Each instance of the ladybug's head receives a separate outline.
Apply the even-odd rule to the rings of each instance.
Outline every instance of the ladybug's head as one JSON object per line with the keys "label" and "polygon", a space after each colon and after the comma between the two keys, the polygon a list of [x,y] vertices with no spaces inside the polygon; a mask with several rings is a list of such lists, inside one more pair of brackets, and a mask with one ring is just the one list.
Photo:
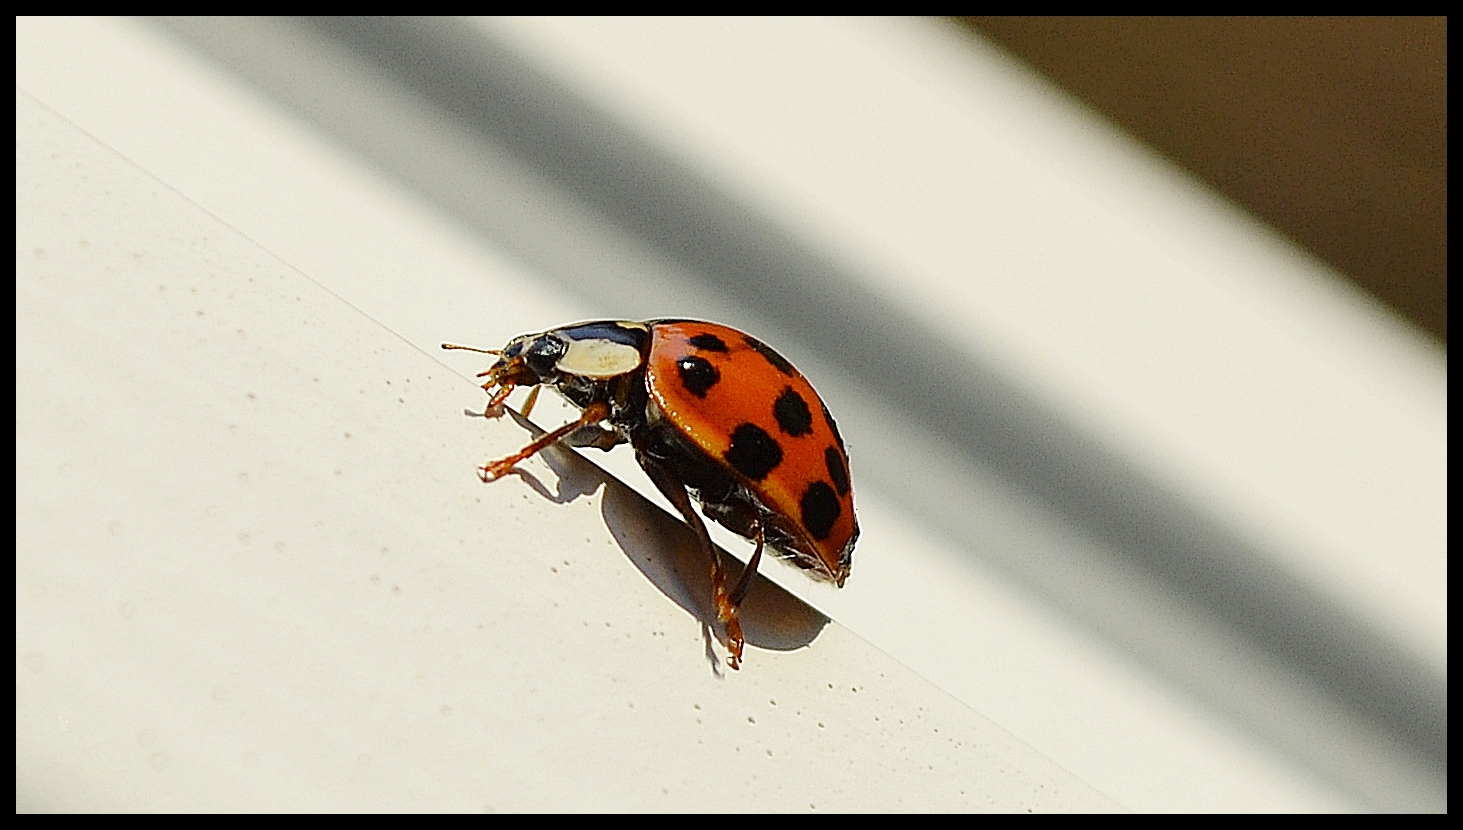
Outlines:
{"label": "ladybug's head", "polygon": [[569,344],[552,332],[539,334],[522,335],[510,341],[501,351],[498,360],[481,376],[486,378],[489,384],[501,385],[530,386],[552,381],[557,372],[557,364],[568,350]]}
{"label": "ladybug's head", "polygon": [[581,378],[593,381],[604,380],[639,370],[644,364],[649,341],[649,331],[645,324],[613,321],[602,321],[570,325],[542,333],[522,335],[510,341],[498,354],[499,358],[492,367],[479,375],[487,380],[486,386],[529,386],[555,383],[568,377]]}

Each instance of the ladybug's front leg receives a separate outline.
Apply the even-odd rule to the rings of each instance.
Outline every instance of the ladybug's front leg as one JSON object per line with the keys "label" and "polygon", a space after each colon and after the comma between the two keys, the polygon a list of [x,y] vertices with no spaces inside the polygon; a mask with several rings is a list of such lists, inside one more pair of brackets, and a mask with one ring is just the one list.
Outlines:
{"label": "ladybug's front leg", "polygon": [[[718,550],[712,542],[704,523],[697,514],[690,500],[685,484],[673,473],[641,452],[637,452],[637,460],[655,485],[677,509],[696,534],[711,563],[713,597],[718,617],[726,632],[730,667],[739,670],[744,644],[744,639],[739,620],[737,603],[727,591],[725,572]],[[744,592],[744,588],[739,585],[738,590]]]}
{"label": "ladybug's front leg", "polygon": [[[500,418],[504,413],[507,400],[516,387],[510,383],[504,383],[493,391],[483,413],[482,418]],[[497,383],[491,383],[484,386],[485,391],[491,390]],[[534,387],[531,393],[535,399],[539,387]]]}

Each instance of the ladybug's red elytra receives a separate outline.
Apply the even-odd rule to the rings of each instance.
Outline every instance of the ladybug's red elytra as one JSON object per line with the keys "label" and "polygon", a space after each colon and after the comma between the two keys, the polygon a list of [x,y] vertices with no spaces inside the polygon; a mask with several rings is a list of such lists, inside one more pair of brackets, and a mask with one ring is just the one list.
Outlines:
{"label": "ladybug's red elytra", "polygon": [[[509,394],[520,385],[536,387],[524,407],[526,415],[540,386],[552,386],[583,412],[579,418],[543,435],[514,454],[478,469],[483,482],[495,480],[540,450],[563,439],[573,446],[606,449],[629,442],[640,465],[693,529],[710,560],[715,606],[726,632],[730,666],[739,668],[744,644],[737,612],[766,546],[820,579],[842,586],[850,572],[852,551],[858,535],[846,449],[831,414],[807,379],[776,351],[750,335],[723,325],[692,320],[666,319],[644,322],[610,321],[583,322],[512,339],[502,350],[476,350],[499,356],[480,376],[490,397],[485,416],[500,417]],[[756,544],[739,584],[728,590],[721,559],[690,499],[697,499],[705,515]],[[471,348],[443,343],[446,349]]]}

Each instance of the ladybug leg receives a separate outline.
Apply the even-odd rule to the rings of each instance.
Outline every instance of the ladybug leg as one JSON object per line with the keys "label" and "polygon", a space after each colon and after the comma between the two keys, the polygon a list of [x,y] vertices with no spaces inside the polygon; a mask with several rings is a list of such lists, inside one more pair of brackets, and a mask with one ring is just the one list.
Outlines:
{"label": "ladybug leg", "polygon": [[749,588],[762,556],[765,541],[762,522],[759,517],[754,524],[754,537],[756,545],[753,555],[749,560],[735,588],[731,591],[730,598],[731,603],[736,607],[740,606]]}
{"label": "ladybug leg", "polygon": [[719,552],[711,540],[704,523],[697,514],[691,502],[684,483],[676,475],[641,452],[637,452],[637,460],[655,485],[677,509],[697,536],[703,549],[710,557],[713,596],[719,620],[726,630],[730,668],[739,669],[744,645],[744,639],[738,616],[738,607],[727,592],[725,571]]}
{"label": "ladybug leg", "polygon": [[568,436],[567,441],[571,446],[579,448],[595,448],[606,451],[627,442],[626,438],[617,431],[596,425],[587,425],[574,431]]}
{"label": "ladybug leg", "polygon": [[513,466],[563,438],[581,427],[597,424],[609,417],[609,406],[605,403],[595,403],[586,408],[580,418],[543,435],[515,454],[490,463],[479,469],[479,476],[486,483],[501,477],[509,472]]}
{"label": "ladybug leg", "polygon": [[531,390],[520,409],[520,414],[525,418],[529,417],[540,393],[543,387],[540,385],[535,385]]}
{"label": "ladybug leg", "polygon": [[[483,418],[500,418],[504,412],[504,407],[508,398],[516,387],[512,384],[503,384],[491,396],[483,414]],[[491,383],[484,386],[485,390],[491,389],[495,384]],[[538,387],[535,387],[533,391],[537,391]]]}

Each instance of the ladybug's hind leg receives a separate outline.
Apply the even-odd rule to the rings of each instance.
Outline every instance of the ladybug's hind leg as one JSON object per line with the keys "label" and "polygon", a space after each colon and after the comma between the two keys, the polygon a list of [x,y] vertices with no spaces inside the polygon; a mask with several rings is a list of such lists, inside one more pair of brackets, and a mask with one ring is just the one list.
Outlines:
{"label": "ladybug's hind leg", "polygon": [[715,490],[709,492],[702,490],[704,514],[737,534],[754,541],[756,546],[736,586],[730,593],[730,601],[735,607],[740,607],[759,565],[765,544],[765,535],[762,514],[758,507],[734,491],[717,496]]}
{"label": "ladybug's hind leg", "polygon": [[[730,667],[739,670],[744,644],[744,639],[739,620],[737,603],[727,591],[725,569],[718,550],[712,542],[705,525],[693,507],[684,482],[675,474],[642,452],[637,452],[637,460],[655,485],[677,509],[697,536],[703,549],[710,558],[713,595],[718,617],[726,632]],[[736,591],[744,593],[746,586],[739,584]],[[755,566],[755,558],[747,573]],[[759,542],[758,555],[762,548]]]}
{"label": "ladybug's hind leg", "polygon": [[739,607],[746,595],[761,559],[765,543],[762,521],[757,520],[754,527],[755,550],[748,562],[735,588],[731,591],[730,600],[734,607]]}

